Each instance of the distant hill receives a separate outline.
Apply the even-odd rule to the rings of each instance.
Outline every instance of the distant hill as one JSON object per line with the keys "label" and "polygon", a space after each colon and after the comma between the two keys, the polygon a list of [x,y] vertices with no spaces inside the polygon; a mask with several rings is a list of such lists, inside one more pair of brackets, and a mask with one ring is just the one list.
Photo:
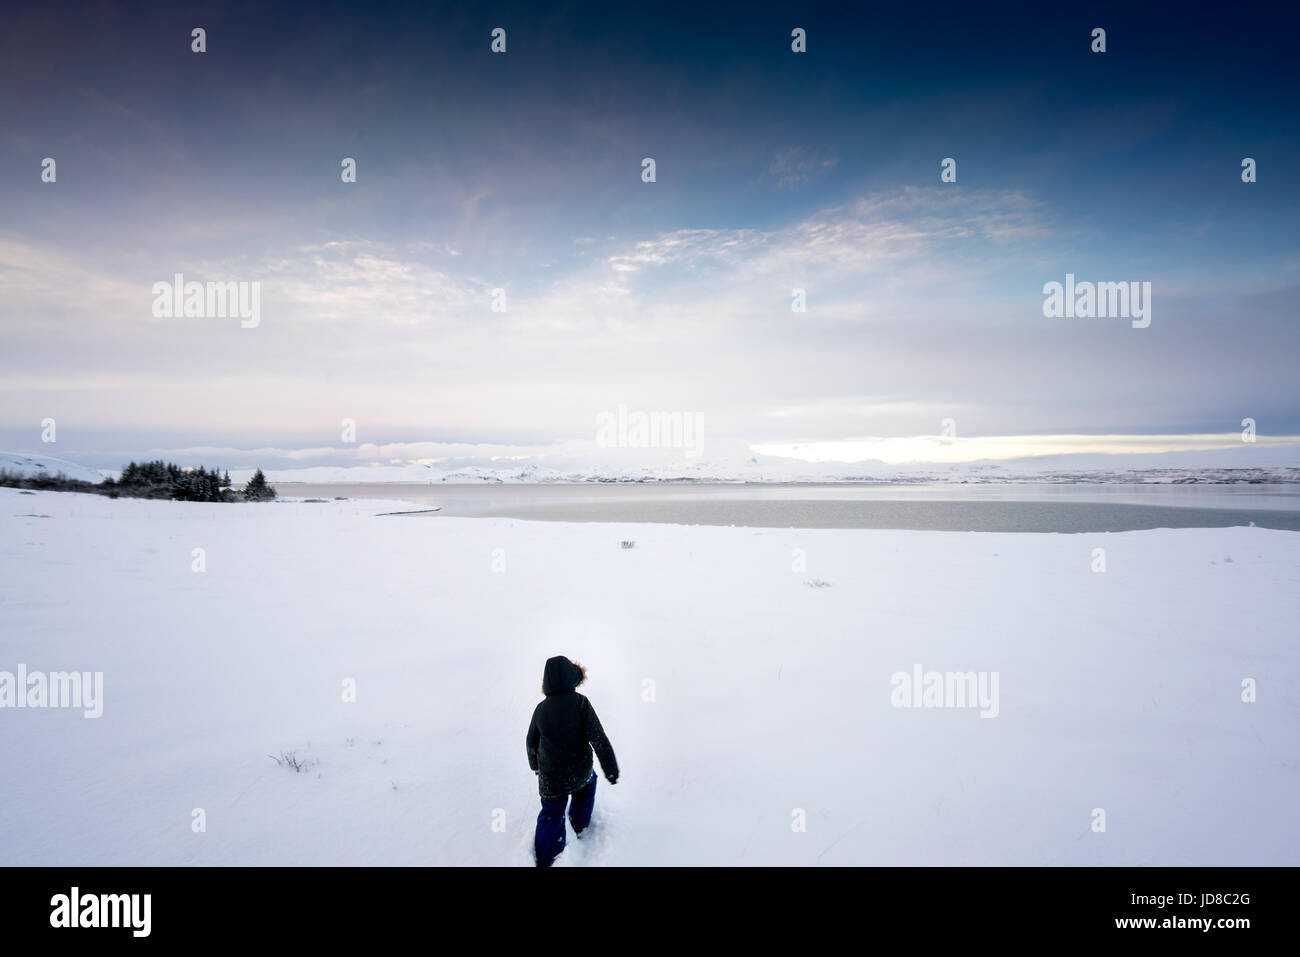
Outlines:
{"label": "distant hill", "polygon": [[106,476],[98,470],[62,459],[43,455],[29,455],[18,453],[0,452],[0,471],[31,478],[38,477],[54,477],[62,475],[70,479],[99,484]]}

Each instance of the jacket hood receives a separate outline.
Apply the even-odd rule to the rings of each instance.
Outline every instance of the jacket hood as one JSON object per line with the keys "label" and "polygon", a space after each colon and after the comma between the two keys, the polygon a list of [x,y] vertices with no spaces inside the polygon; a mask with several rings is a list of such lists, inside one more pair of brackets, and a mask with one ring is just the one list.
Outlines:
{"label": "jacket hood", "polygon": [[583,671],[565,656],[556,656],[547,660],[545,664],[542,690],[544,695],[549,695],[560,692],[572,691],[580,684],[584,677]]}

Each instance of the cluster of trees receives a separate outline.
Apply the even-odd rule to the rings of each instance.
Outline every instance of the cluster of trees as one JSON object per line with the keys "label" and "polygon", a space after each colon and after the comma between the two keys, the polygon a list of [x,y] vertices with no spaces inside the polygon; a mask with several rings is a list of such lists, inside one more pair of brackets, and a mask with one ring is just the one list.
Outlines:
{"label": "cluster of trees", "polygon": [[142,463],[131,462],[123,468],[120,477],[115,484],[119,492],[135,497],[156,498],[169,498],[178,500],[207,502],[234,500],[234,494],[230,489],[231,482],[228,473],[224,476],[214,469],[210,471],[201,466],[194,469],[184,469],[172,463],[156,460]]}
{"label": "cluster of trees", "polygon": [[242,492],[234,491],[228,471],[209,470],[202,466],[188,469],[160,460],[139,463],[131,461],[122,470],[118,480],[108,479],[98,484],[70,478],[62,474],[25,476],[0,470],[0,486],[16,487],[21,489],[88,492],[116,498],[120,496],[202,502],[260,501],[274,499],[277,495],[259,467]]}
{"label": "cluster of trees", "polygon": [[[234,492],[228,471],[209,470],[202,466],[186,469],[161,460],[140,463],[130,462],[122,469],[121,476],[115,483],[110,479],[104,483],[112,491],[133,497],[156,498],[203,502],[238,501],[241,494]],[[259,468],[241,495],[246,500],[255,501],[273,499],[276,494]]]}

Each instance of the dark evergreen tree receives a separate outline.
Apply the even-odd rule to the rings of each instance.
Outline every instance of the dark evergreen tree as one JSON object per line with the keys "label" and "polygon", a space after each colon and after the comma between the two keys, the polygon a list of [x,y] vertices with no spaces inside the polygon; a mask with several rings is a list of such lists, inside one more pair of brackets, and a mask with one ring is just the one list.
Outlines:
{"label": "dark evergreen tree", "polygon": [[262,471],[259,467],[245,487],[244,494],[245,498],[250,501],[256,501],[274,499],[276,495],[274,488],[268,484]]}

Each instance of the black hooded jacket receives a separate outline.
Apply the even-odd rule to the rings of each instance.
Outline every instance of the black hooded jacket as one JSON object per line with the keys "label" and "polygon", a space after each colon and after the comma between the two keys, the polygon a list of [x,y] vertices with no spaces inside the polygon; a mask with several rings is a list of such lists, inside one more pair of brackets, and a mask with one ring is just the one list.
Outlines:
{"label": "black hooded jacket", "polygon": [[526,745],[530,768],[539,773],[539,792],[544,798],[570,794],[582,788],[591,777],[593,748],[606,775],[617,779],[618,769],[614,753],[594,709],[586,697],[574,690],[584,676],[580,668],[564,656],[555,656],[546,661],[542,688],[545,699],[536,706],[527,734]]}

